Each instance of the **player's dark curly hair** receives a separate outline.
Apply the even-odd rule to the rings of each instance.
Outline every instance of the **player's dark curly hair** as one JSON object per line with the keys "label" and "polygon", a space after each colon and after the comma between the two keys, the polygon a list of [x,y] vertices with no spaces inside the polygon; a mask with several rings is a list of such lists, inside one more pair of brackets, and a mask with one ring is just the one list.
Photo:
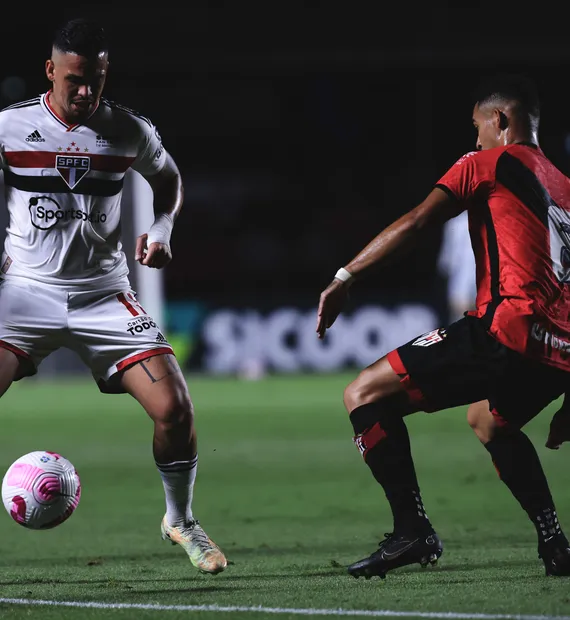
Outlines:
{"label": "player's dark curly hair", "polygon": [[475,95],[475,101],[480,107],[487,104],[498,105],[508,103],[515,103],[522,113],[528,114],[532,120],[538,123],[540,116],[540,103],[537,88],[533,80],[525,74],[500,74],[486,78],[480,83]]}
{"label": "player's dark curly hair", "polygon": [[53,47],[63,53],[73,53],[81,56],[90,57],[96,56],[102,52],[108,52],[108,42],[104,29],[97,23],[91,20],[83,18],[77,18],[69,21],[60,27],[56,32],[53,41]]}

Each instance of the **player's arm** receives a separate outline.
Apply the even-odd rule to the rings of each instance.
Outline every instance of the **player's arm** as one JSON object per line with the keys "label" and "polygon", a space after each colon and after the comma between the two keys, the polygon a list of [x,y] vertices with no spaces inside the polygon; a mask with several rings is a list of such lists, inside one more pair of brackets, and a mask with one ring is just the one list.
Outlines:
{"label": "player's arm", "polygon": [[346,300],[349,286],[357,279],[361,279],[373,269],[384,266],[390,261],[413,248],[424,235],[458,214],[457,200],[451,194],[436,186],[422,203],[387,227],[357,254],[345,267],[340,269],[331,283],[321,294],[317,319],[317,333],[321,339],[327,330],[334,323]]}
{"label": "player's arm", "polygon": [[165,162],[159,171],[153,174],[143,174],[144,179],[149,183],[153,193],[153,205],[155,220],[148,232],[138,237],[135,252],[135,259],[143,265],[160,269],[170,262],[172,255],[170,247],[170,239],[174,222],[182,207],[184,195],[183,184],[179,170],[171,155],[164,151]]}
{"label": "player's arm", "polygon": [[442,225],[457,214],[457,201],[446,192],[439,188],[435,188],[420,205],[398,219],[379,234],[344,267],[350,273],[353,279],[359,279],[366,275],[372,268],[381,267],[400,254],[413,248],[422,236],[431,229]]}

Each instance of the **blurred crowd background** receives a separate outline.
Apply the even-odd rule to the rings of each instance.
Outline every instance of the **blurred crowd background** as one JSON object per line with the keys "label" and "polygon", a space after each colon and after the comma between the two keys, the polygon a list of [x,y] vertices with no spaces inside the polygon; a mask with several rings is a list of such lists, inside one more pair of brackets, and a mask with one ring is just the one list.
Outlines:
{"label": "blurred crowd background", "polygon": [[96,16],[106,28],[111,42],[110,69],[105,96],[137,110],[154,121],[183,174],[186,191],[185,205],[173,233],[174,261],[164,274],[165,329],[188,368],[209,372],[242,373],[253,376],[269,371],[326,371],[367,363],[411,337],[456,317],[462,300],[453,305],[453,290],[468,304],[473,275],[463,221],[453,221],[450,232],[432,235],[400,262],[355,287],[350,309],[327,343],[315,342],[314,315],[320,292],[342,266],[385,226],[421,201],[441,175],[464,153],[474,149],[476,135],[471,123],[472,92],[482,76],[497,71],[523,71],[536,79],[542,99],[541,147],[565,173],[569,169],[570,131],[566,86],[570,49],[559,7],[543,4],[531,13],[518,4],[428,5],[391,7],[379,2],[224,2],[79,4],[21,16],[1,27],[0,104],[4,106],[47,90],[44,68],[54,28],[70,16]]}

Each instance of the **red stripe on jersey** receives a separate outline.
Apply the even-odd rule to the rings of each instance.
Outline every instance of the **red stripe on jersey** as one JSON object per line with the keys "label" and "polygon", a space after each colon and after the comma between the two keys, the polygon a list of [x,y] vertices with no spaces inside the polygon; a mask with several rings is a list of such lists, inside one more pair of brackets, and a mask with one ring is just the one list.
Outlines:
{"label": "red stripe on jersey", "polygon": [[119,302],[123,304],[127,310],[131,313],[132,316],[137,316],[140,314],[127,299],[123,293],[118,293],[116,296]]}
{"label": "red stripe on jersey", "polygon": [[91,170],[113,173],[125,173],[136,158],[124,156],[95,154],[86,154],[82,152],[70,153],[63,152],[59,153],[48,151],[11,151],[4,154],[8,166],[20,168],[55,168],[55,155],[85,157],[89,157]]}

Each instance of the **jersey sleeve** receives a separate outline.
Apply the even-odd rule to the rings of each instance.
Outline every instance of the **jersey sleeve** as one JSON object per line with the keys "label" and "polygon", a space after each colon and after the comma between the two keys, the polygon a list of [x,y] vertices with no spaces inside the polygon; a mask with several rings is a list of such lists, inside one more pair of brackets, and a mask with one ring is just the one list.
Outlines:
{"label": "jersey sleeve", "polygon": [[166,162],[166,152],[163,146],[161,137],[157,129],[151,122],[146,119],[140,119],[139,124],[140,138],[138,154],[131,167],[144,176],[151,176],[156,174],[161,171]]}
{"label": "jersey sleeve", "polygon": [[458,213],[468,208],[475,200],[491,190],[494,184],[494,168],[491,161],[484,152],[470,152],[461,157],[439,180],[435,186],[445,191],[456,199],[458,203]]}

